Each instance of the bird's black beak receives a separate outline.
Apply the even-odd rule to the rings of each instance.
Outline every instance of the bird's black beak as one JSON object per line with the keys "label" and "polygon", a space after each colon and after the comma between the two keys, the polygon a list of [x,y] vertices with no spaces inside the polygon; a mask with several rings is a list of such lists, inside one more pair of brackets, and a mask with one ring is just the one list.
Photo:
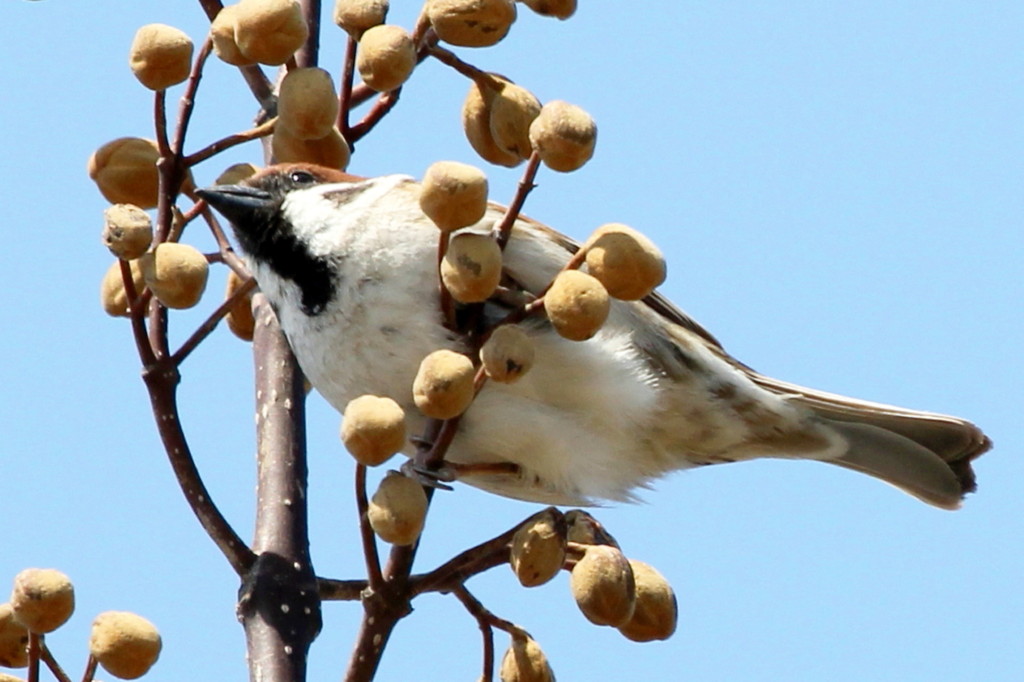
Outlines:
{"label": "bird's black beak", "polygon": [[208,188],[197,190],[198,195],[235,225],[240,226],[252,224],[257,217],[274,209],[274,197],[269,193],[260,189],[239,185],[216,185]]}

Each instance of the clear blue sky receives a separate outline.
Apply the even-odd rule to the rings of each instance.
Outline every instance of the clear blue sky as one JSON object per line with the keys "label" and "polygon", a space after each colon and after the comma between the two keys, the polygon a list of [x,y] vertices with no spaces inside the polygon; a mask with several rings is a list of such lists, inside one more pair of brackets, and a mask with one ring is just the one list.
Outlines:
{"label": "clear blue sky", "polygon": [[[642,646],[586,623],[570,599],[565,577],[527,592],[502,568],[469,583],[496,612],[527,627],[547,650],[560,680],[1018,680],[1024,667],[1022,384],[1024,209],[1024,5],[1016,1],[721,2],[617,3],[581,0],[578,15],[564,23],[523,12],[510,37],[497,49],[462,53],[481,67],[507,74],[545,99],[566,99],[589,109],[601,127],[596,158],[578,174],[543,173],[525,212],[579,238],[608,220],[629,223],[653,236],[671,266],[664,292],[715,333],[733,354],[763,372],[830,391],[973,418],[997,444],[977,465],[980,490],[955,514],[936,510],[873,480],[819,464],[771,461],[704,469],[667,477],[636,506],[616,506],[597,512],[630,555],[656,565],[677,588],[681,619],[674,639]],[[127,323],[104,317],[97,302],[97,285],[110,257],[98,241],[104,202],[83,170],[91,150],[115,136],[151,134],[151,98],[126,68],[133,30],[146,22],[172,23],[201,41],[205,21],[196,2],[2,0],[0,132],[7,244],[2,252],[4,331],[0,338],[0,474],[6,523],[0,562],[0,590],[24,566],[58,567],[76,580],[79,611],[50,641],[65,666],[79,674],[92,616],[108,608],[138,611],[161,627],[166,648],[150,680],[245,680],[243,636],[233,614],[236,579],[195,522],[178,492],[157,440]],[[250,359],[247,347],[222,330],[184,367],[184,421],[215,499],[245,537],[251,533],[253,475]],[[357,151],[351,167],[357,173],[421,172],[434,159],[474,160],[458,125],[464,79],[438,64],[427,63],[405,90],[399,109]],[[349,460],[336,440],[337,415],[314,397],[310,425],[314,559],[322,575],[353,578],[359,573]],[[453,599],[429,595],[399,627],[380,680],[473,680],[478,676],[478,631]],[[420,560],[424,569],[532,514],[535,508],[462,488],[436,499]],[[190,149],[246,126],[255,109],[242,83],[227,65],[212,61],[200,93]],[[325,628],[312,653],[310,680],[339,680],[359,616],[355,604],[326,604]],[[200,185],[231,162],[262,159],[254,144],[196,171]],[[220,274],[202,311],[173,317],[179,338],[213,306],[224,283]],[[494,199],[510,198],[519,171],[490,170]],[[326,26],[323,65],[338,71],[341,32]],[[408,26],[421,3],[394,1],[393,19]]]}

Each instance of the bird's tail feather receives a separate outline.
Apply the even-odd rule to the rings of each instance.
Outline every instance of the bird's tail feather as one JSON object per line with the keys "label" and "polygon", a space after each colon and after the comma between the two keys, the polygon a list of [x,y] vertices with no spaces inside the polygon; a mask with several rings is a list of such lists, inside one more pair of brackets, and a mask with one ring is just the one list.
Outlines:
{"label": "bird's tail feather", "polygon": [[813,410],[823,421],[842,435],[849,445],[843,456],[826,461],[834,464],[875,476],[930,504],[946,509],[958,509],[965,494],[972,492],[977,488],[971,462],[991,447],[991,441],[971,422],[958,418],[854,399],[797,386],[755,374],[755,382]]}

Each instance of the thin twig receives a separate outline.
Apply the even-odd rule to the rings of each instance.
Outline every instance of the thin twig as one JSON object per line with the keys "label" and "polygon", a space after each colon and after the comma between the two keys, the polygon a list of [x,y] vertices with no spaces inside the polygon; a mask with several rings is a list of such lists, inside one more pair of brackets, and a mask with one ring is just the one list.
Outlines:
{"label": "thin twig", "polygon": [[221,152],[238,145],[273,134],[277,120],[276,116],[263,123],[251,129],[225,137],[212,143],[200,150],[184,158],[183,163],[188,167],[196,165]]}
{"label": "thin twig", "polygon": [[350,129],[350,111],[353,105],[352,100],[356,55],[358,43],[350,34],[347,40],[342,71],[342,75],[339,92],[339,110],[337,125],[342,136],[351,146]]}
{"label": "thin twig", "polygon": [[172,148],[177,160],[176,165],[180,170],[185,138],[195,104],[195,98],[202,76],[203,67],[212,50],[212,36],[208,35],[197,54],[179,104],[178,123]]}
{"label": "thin twig", "polygon": [[98,665],[98,661],[94,656],[90,654],[87,660],[87,663],[82,678],[82,682],[92,682],[94,678]]}
{"label": "thin twig", "polygon": [[534,181],[540,165],[539,153],[534,150],[528,160],[522,176],[518,184],[516,193],[506,210],[501,222],[495,228],[496,238],[500,247],[504,249],[510,237],[514,225],[530,192],[536,187]]}
{"label": "thin twig", "polygon": [[510,541],[523,523],[520,523],[501,534],[462,552],[438,567],[424,574],[416,575],[410,578],[410,596],[414,597],[425,592],[440,591],[450,591],[471,577],[508,561]]}
{"label": "thin twig", "polygon": [[489,73],[478,68],[464,61],[451,51],[437,45],[430,45],[426,51],[428,55],[451,67],[463,75],[473,80],[484,87],[499,88],[501,84],[492,77]]}
{"label": "thin twig", "polygon": [[129,316],[136,345],[142,363],[145,367],[156,362],[156,358],[145,328],[144,306],[135,287],[130,263],[122,259],[119,259],[122,281],[129,307]]}
{"label": "thin twig", "polygon": [[195,348],[212,333],[219,323],[235,305],[250,293],[256,286],[255,278],[248,278],[220,304],[170,358],[170,362],[179,367]]}
{"label": "thin twig", "polygon": [[481,631],[483,641],[482,644],[483,654],[481,682],[492,682],[494,671],[494,644],[493,629],[488,619],[480,616],[478,609],[486,610],[480,602],[466,589],[463,584],[452,590],[454,594],[476,620]]}
{"label": "thin twig", "polygon": [[357,464],[355,474],[355,493],[360,533],[367,573],[369,587],[375,592],[381,591],[384,580],[381,570],[375,535],[369,523],[368,516],[368,501],[366,484],[367,468],[364,464]]}
{"label": "thin twig", "polygon": [[350,137],[346,137],[346,141],[351,145],[369,133],[398,103],[402,87],[381,94],[372,108],[357,124],[350,126]]}
{"label": "thin twig", "polygon": [[40,658],[47,666],[53,675],[57,678],[58,682],[71,682],[70,678],[53,656],[44,640],[40,647]]}
{"label": "thin twig", "polygon": [[340,580],[324,578],[318,578],[317,582],[320,598],[324,601],[356,601],[360,599],[368,586],[367,580]]}
{"label": "thin twig", "polygon": [[28,656],[27,682],[38,682],[39,674],[40,650],[42,635],[29,631],[28,638],[27,652]]}

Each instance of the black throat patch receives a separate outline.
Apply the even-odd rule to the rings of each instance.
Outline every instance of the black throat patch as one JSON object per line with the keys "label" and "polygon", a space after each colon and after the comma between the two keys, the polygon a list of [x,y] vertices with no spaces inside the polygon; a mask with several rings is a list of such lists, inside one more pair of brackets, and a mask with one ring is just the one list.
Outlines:
{"label": "black throat patch", "polygon": [[233,223],[236,235],[243,249],[255,259],[267,265],[278,275],[295,283],[301,291],[301,307],[304,313],[311,316],[321,314],[334,295],[335,287],[328,260],[323,257],[313,255],[306,244],[298,239],[292,227],[283,217],[281,206],[288,191],[299,186],[287,176],[272,175],[263,177],[252,183],[253,187],[266,191],[274,199],[243,218],[236,218],[237,222]]}

